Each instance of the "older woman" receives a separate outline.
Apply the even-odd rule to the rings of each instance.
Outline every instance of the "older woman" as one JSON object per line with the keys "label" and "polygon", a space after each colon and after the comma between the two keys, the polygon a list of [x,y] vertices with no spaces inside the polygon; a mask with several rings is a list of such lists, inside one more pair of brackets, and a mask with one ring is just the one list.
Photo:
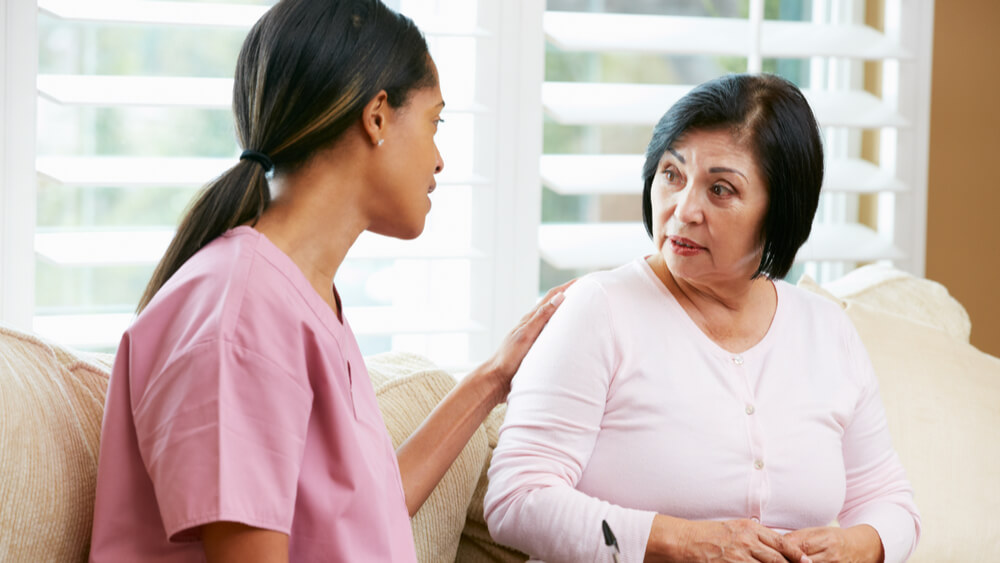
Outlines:
{"label": "older woman", "polygon": [[702,84],[671,108],[655,128],[644,165],[643,218],[656,252],[614,270],[592,274],[576,283],[514,378],[508,411],[489,473],[485,518],[494,538],[550,562],[612,561],[602,530],[603,519],[617,537],[624,561],[904,561],[916,545],[920,525],[910,486],[891,444],[873,367],[847,316],[837,306],[782,281],[810,230],[822,183],[823,159],[817,124],[797,87],[776,76],[735,75]]}

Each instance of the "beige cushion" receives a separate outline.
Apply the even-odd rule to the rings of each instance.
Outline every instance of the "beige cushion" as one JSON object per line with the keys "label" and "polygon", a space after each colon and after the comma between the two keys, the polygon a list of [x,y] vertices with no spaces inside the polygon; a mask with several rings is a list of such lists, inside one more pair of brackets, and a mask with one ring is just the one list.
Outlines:
{"label": "beige cushion", "polygon": [[968,342],[971,329],[971,323],[968,313],[960,303],[952,297],[944,286],[934,281],[915,277],[905,272],[887,266],[869,265],[856,269],[837,281],[825,283],[824,288],[840,299],[869,305],[879,310],[896,314],[940,329],[955,338]]}
{"label": "beige cushion", "polygon": [[[528,559],[526,555],[514,549],[495,542],[490,535],[484,518],[484,498],[488,483],[487,472],[489,466],[487,462],[483,467],[469,506],[465,528],[463,531],[456,561],[463,563],[522,563]],[[499,430],[506,413],[506,404],[502,404],[494,409],[483,424],[486,432],[490,460],[497,444]]]}
{"label": "beige cushion", "polygon": [[[487,440],[485,428],[480,427],[434,491],[411,521],[418,558],[423,563],[441,563],[455,560],[470,500],[487,458]],[[374,386],[382,415],[394,445],[398,447],[420,424],[456,383],[455,379],[422,357],[404,353],[388,353],[369,357],[365,360]]]}
{"label": "beige cushion", "polygon": [[[877,374],[893,441],[915,490],[915,498],[922,517],[922,536],[912,563],[971,562],[993,562],[1000,553],[1000,451],[997,438],[1000,425],[1000,360],[982,353],[961,338],[947,332],[957,325],[933,327],[919,304],[935,301],[935,295],[920,295],[920,286],[929,288],[925,280],[895,278],[914,293],[916,320],[899,315],[908,312],[893,298],[877,294],[896,291],[900,284],[886,283],[864,289],[865,300],[856,301],[849,293],[841,301],[865,344]],[[815,290],[809,279],[799,286]],[[877,308],[878,303],[890,303],[886,309]]]}
{"label": "beige cushion", "polygon": [[108,378],[108,366],[91,357],[76,354],[30,335],[0,326],[0,467],[3,473],[0,479],[0,561],[87,561],[92,521],[100,429]]}

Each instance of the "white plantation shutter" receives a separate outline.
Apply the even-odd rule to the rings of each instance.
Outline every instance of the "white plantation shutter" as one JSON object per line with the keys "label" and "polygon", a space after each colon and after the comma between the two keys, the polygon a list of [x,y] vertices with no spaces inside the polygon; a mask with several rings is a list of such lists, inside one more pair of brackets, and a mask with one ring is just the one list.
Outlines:
{"label": "white plantation shutter", "polygon": [[[413,242],[363,235],[336,279],[365,353],[390,349],[419,351],[446,366],[463,368],[483,359],[543,289],[582,272],[619,265],[651,249],[640,222],[641,155],[656,119],[694,84],[729,71],[775,71],[800,82],[822,125],[828,165],[817,222],[793,272],[830,278],[860,262],[887,260],[916,274],[923,274],[931,40],[932,0],[704,0],[395,0],[388,3],[414,18],[425,32],[439,68],[448,109],[437,139],[445,162],[425,234]],[[229,109],[232,69],[243,34],[270,3],[115,0],[0,0],[3,31],[0,106],[3,134],[0,150],[0,319],[80,347],[113,349],[184,207],[200,186],[237,160]],[[861,223],[858,208],[876,199],[878,222]],[[865,63],[880,68],[878,84],[863,80]],[[880,31],[865,25],[865,13],[881,22]]]}
{"label": "white plantation shutter", "polygon": [[[681,2],[620,2],[608,0],[588,2],[589,11],[547,11],[543,27],[552,57],[611,56],[618,66],[646,64],[652,56],[699,56],[698,61],[720,57],[744,57],[747,64],[713,71],[718,76],[727,70],[758,72],[768,59],[808,61],[808,78],[801,85],[823,131],[827,164],[821,206],[811,237],[798,254],[794,275],[804,270],[822,279],[837,276],[857,263],[887,260],[918,275],[923,275],[932,2],[888,0],[872,7],[884,22],[885,33],[864,25],[865,2],[856,0],[805,0],[806,21],[781,21],[764,17],[764,1],[749,1],[746,17],[709,17],[698,15],[613,13],[617,10],[651,7],[680,13]],[[579,150],[542,154],[540,167],[544,189],[555,196],[542,214],[559,217],[542,223],[539,238],[542,261],[567,277],[589,270],[610,268],[651,251],[651,245],[642,225],[639,204],[643,150],[653,126],[666,109],[689,90],[695,83],[624,83],[601,75],[616,73],[598,62],[587,80],[554,80],[548,72],[541,97],[553,136],[568,128],[584,131]],[[635,215],[602,222],[602,208],[615,201],[610,196],[633,196]],[[857,214],[858,195],[875,194],[879,197],[877,226],[860,225]],[[862,74],[864,61],[881,62],[881,98],[863,90]],[[878,159],[863,159],[860,131],[879,131]],[[619,138],[631,133],[632,154],[610,154],[604,136]],[[580,216],[567,218],[555,208],[568,202],[585,202]],[[581,2],[550,0],[549,8],[579,9]],[[712,66],[703,64],[700,80],[711,78]],[[633,126],[625,132],[607,131],[614,126]]]}
{"label": "white plantation shutter", "polygon": [[[39,150],[34,158],[39,210],[38,224],[16,226],[18,234],[30,236],[35,271],[33,292],[12,287],[9,268],[4,271],[5,302],[29,300],[30,328],[68,345],[112,351],[130,320],[146,280],[171,239],[181,208],[205,183],[235,163],[239,151],[232,134],[231,110],[232,72],[242,37],[273,1],[234,3],[86,0],[2,0],[23,9],[30,4],[31,32],[37,17],[37,35],[20,42],[42,45],[37,75],[31,67],[32,99],[25,100],[22,75],[20,104],[38,111]],[[364,233],[338,273],[336,283],[365,354],[397,349],[425,354],[446,367],[460,370],[482,360],[530,303],[537,281],[537,252],[518,252],[525,230],[509,225],[509,216],[538,193],[537,147],[526,152],[516,143],[525,125],[536,138],[541,109],[519,108],[521,91],[538,92],[541,81],[541,2],[501,3],[486,0],[398,0],[387,4],[412,17],[425,33],[438,68],[447,105],[436,141],[445,160],[424,235],[413,241],[401,241]],[[6,179],[4,197],[34,195],[35,187],[22,183],[14,190]],[[204,67],[167,60],[194,56],[213,60]],[[194,44],[215,41],[219,49],[199,52]],[[24,310],[17,319],[5,309],[4,319],[25,325]],[[537,221],[527,219],[527,232],[536,233]],[[195,69],[188,74],[169,72],[179,66]],[[5,205],[5,228],[15,214]],[[111,59],[121,64],[122,71],[109,71]],[[122,56],[122,50],[134,50],[134,60]],[[177,208],[172,214],[155,209],[160,206]],[[5,56],[5,72],[10,72],[10,53]],[[31,272],[21,271],[18,279],[31,279]],[[220,129],[230,136],[218,142]]]}

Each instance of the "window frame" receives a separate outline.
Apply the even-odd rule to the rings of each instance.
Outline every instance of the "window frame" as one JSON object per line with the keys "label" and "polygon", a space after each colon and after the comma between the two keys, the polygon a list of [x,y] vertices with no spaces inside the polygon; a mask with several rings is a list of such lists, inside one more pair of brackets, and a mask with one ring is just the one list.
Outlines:
{"label": "window frame", "polygon": [[3,133],[0,139],[0,321],[21,330],[31,330],[34,305],[34,256],[33,239],[36,207],[35,140],[37,53],[37,4],[32,0],[0,0],[0,27],[3,39],[0,46],[0,129]]}

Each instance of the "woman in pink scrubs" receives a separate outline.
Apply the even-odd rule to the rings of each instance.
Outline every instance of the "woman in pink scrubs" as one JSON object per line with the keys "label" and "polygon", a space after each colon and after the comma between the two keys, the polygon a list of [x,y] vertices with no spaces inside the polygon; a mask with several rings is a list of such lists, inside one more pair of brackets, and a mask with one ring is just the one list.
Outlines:
{"label": "woman in pink scrubs", "polygon": [[410,240],[421,233],[442,160],[433,140],[444,104],[426,44],[415,24],[375,0],[281,0],[258,21],[244,42],[235,75],[234,108],[239,142],[245,149],[239,162],[207,187],[187,214],[139,304],[140,314],[122,338],[110,383],[102,432],[91,556],[92,561],[192,562],[199,561],[416,561],[409,522],[490,410],[504,399],[522,358],[563,297],[558,287],[514,329],[491,360],[467,375],[408,440],[394,452],[381,418],[363,360],[332,281],[339,266],[362,230]]}

